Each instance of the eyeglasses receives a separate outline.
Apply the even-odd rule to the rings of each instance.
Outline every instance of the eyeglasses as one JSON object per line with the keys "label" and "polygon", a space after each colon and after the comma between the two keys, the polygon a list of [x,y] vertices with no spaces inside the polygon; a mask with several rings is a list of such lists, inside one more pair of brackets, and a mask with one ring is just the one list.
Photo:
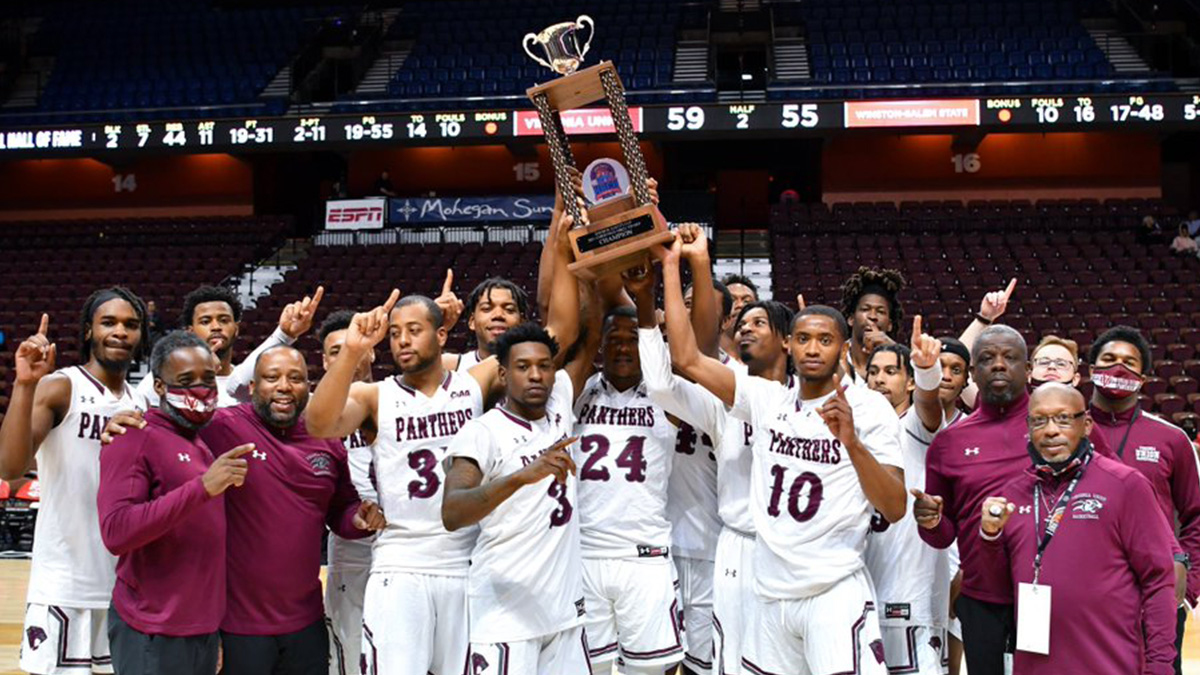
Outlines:
{"label": "eyeglasses", "polygon": [[1064,413],[1052,416],[1028,416],[1028,422],[1031,429],[1040,429],[1045,427],[1048,423],[1053,422],[1057,428],[1064,428],[1069,426],[1086,414],[1086,411],[1083,411],[1073,414]]}
{"label": "eyeglasses", "polygon": [[1035,367],[1046,368],[1053,368],[1057,370],[1066,370],[1074,365],[1072,362],[1065,359],[1044,357],[1033,360],[1033,364]]}

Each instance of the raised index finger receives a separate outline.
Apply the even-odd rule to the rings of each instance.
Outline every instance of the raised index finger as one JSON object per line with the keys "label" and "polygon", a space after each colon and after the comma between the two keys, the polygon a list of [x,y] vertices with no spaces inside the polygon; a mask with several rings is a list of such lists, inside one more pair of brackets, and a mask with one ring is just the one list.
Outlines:
{"label": "raised index finger", "polygon": [[48,314],[43,313],[41,318],[40,325],[38,331],[38,335],[46,336],[48,332],[49,318]]}
{"label": "raised index finger", "polygon": [[918,314],[919,315],[914,316],[912,331],[912,339],[915,345],[922,334],[922,316]]}
{"label": "raised index finger", "polygon": [[321,301],[323,297],[324,291],[323,286],[318,286],[314,294],[311,299],[309,306],[310,311],[315,311]]}
{"label": "raised index finger", "polygon": [[393,289],[387,301],[384,303],[383,308],[389,316],[393,308],[400,298],[400,291],[397,289]]}
{"label": "raised index finger", "polygon": [[451,293],[453,284],[453,270],[448,268],[447,271],[441,294],[444,295]]}
{"label": "raised index finger", "polygon": [[1003,297],[1006,302],[1009,299],[1015,288],[1017,284],[1017,278],[1015,277],[1010,280]]}

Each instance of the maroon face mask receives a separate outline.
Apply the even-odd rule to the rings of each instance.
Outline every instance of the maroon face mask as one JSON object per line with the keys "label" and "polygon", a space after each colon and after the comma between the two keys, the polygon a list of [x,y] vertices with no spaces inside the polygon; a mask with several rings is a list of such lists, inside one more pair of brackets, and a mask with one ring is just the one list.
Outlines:
{"label": "maroon face mask", "polygon": [[218,391],[216,387],[204,385],[197,385],[189,387],[168,386],[164,399],[166,405],[170,407],[175,414],[194,427],[199,428],[208,423],[214,415],[218,406]]}
{"label": "maroon face mask", "polygon": [[1092,379],[1095,386],[1105,398],[1116,400],[1126,399],[1137,394],[1142,384],[1142,379],[1140,375],[1123,364],[1116,364],[1100,369],[1094,369]]}

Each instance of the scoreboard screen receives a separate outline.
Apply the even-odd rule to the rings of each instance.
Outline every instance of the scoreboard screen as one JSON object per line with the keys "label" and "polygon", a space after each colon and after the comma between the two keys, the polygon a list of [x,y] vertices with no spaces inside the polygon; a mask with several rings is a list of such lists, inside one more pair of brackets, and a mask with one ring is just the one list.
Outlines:
{"label": "scoreboard screen", "polygon": [[[732,138],[757,132],[774,136],[863,129],[904,129],[936,132],[972,126],[989,132],[1156,128],[1179,130],[1200,124],[1200,96],[1177,94],[1136,94],[1132,95],[1060,95],[949,99],[786,102],[636,106],[629,108],[635,131],[649,138]],[[533,110],[509,110],[355,114],[117,123],[11,129],[0,128],[0,155],[95,154],[157,150],[183,152],[237,152],[315,147],[344,149],[374,145],[444,145],[501,141],[542,136],[540,121]],[[569,136],[613,134],[611,115],[605,107],[565,112],[562,123]]]}

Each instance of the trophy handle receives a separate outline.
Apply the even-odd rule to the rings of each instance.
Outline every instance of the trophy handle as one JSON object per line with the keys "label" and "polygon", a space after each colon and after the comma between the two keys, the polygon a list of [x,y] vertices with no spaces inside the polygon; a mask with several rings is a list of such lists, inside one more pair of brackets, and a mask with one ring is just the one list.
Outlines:
{"label": "trophy handle", "polygon": [[549,69],[554,70],[552,65],[529,50],[528,46],[530,42],[537,44],[539,39],[535,33],[527,33],[522,40],[522,45],[528,56],[540,64]]}
{"label": "trophy handle", "polygon": [[589,36],[581,51],[580,56],[581,61],[587,53],[590,47],[590,43],[594,36],[594,21],[587,15],[581,15],[577,18],[576,25],[582,27],[585,23],[589,29]]}

